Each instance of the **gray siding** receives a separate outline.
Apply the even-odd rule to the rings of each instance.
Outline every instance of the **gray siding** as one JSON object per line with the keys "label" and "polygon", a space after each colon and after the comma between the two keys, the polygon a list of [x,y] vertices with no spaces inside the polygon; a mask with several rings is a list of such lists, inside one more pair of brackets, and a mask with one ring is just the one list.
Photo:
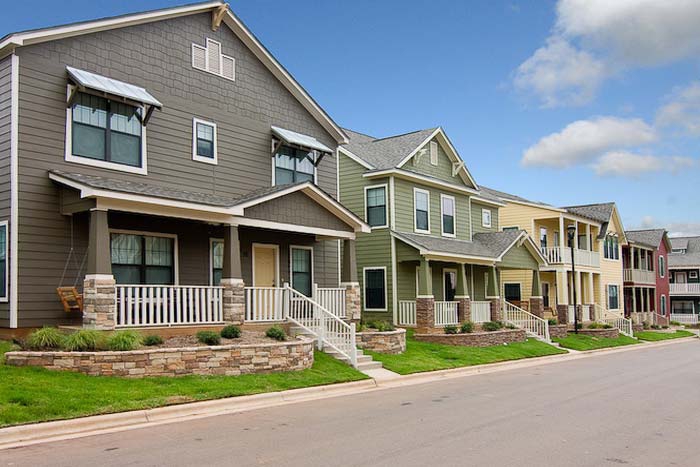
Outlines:
{"label": "gray siding", "polygon": [[[10,221],[10,136],[11,96],[11,55],[0,61],[0,221]],[[0,303],[0,326],[5,327],[9,326],[9,303]],[[6,260],[6,264],[9,269],[9,256]],[[9,230],[7,240],[9,245]]]}
{"label": "gray siding", "polygon": [[282,197],[259,204],[245,209],[245,217],[291,224],[343,231],[348,232],[352,232],[353,228],[344,223],[333,214],[304,194],[300,192],[295,192]]}
{"label": "gray siding", "polygon": [[[181,188],[184,184],[192,191],[237,196],[271,184],[270,124],[314,136],[330,147],[336,147],[335,141],[226,26],[212,33],[209,13],[64,39],[18,49],[20,74],[19,131],[20,241],[19,313],[20,327],[58,322],[64,318],[54,291],[69,255],[71,239],[70,218],[61,215],[58,188],[47,179],[47,171],[52,168]],[[165,105],[162,112],[155,112],[147,128],[148,176],[140,176],[64,162],[67,75],[66,64],[145,87]],[[223,53],[236,58],[236,82],[231,81],[191,68],[191,43],[204,44],[206,38],[221,41]],[[192,161],[192,117],[216,122],[218,127],[218,166]],[[336,192],[335,158],[326,156],[318,167],[319,186],[334,196]],[[182,282],[201,283],[194,269],[191,277],[181,277]],[[66,283],[72,283],[76,271],[69,265]]]}

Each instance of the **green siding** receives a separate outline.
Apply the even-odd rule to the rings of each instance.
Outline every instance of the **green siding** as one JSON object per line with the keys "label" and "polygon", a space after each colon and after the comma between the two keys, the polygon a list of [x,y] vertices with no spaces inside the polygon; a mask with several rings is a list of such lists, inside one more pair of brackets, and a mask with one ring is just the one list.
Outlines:
{"label": "green siding", "polygon": [[534,270],[540,268],[533,254],[524,246],[515,246],[505,254],[502,262],[498,264],[498,267],[504,269],[527,269]]}
{"label": "green siding", "polygon": [[441,217],[441,194],[449,195],[455,197],[456,213],[456,238],[464,240],[470,240],[469,207],[469,197],[463,194],[454,193],[396,178],[394,183],[395,193],[396,230],[400,232],[414,232],[414,188],[419,188],[430,192],[430,222],[431,236],[441,236],[442,232]]}
{"label": "green siding", "polygon": [[[498,207],[485,205],[472,200],[471,211],[472,209],[472,224],[474,233],[491,232],[499,231]],[[482,226],[482,209],[491,209],[492,217],[491,227],[489,228]]]}
{"label": "green siding", "polygon": [[[418,160],[415,156],[401,168],[427,175],[461,186],[465,185],[460,175],[452,176],[452,161],[447,154],[438,140],[436,138],[432,140],[438,142],[438,165],[435,166],[430,163],[430,157],[429,153],[430,141],[423,146],[426,150],[424,154]],[[466,184],[471,188],[474,187],[470,184]]]}
{"label": "green siding", "polygon": [[[473,265],[473,283],[474,285],[473,290],[470,290],[471,294],[470,295],[472,300],[479,301],[486,301],[486,287],[485,276],[488,272],[490,268],[485,266]],[[497,276],[499,284],[498,290],[500,290],[500,274],[497,269]],[[470,284],[471,287],[471,281]]]}

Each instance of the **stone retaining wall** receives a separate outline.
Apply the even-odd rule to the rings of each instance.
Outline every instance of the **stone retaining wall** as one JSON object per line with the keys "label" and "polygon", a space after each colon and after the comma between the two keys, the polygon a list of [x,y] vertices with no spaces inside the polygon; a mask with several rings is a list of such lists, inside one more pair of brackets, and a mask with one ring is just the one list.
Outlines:
{"label": "stone retaining wall", "polygon": [[568,326],[564,324],[560,324],[556,325],[549,325],[549,330],[551,339],[552,338],[566,338],[567,336],[567,332]]}
{"label": "stone retaining wall", "polygon": [[440,344],[454,345],[476,347],[485,347],[499,345],[506,343],[522,342],[526,341],[526,332],[522,329],[507,329],[503,330],[490,332],[479,332],[459,334],[415,334],[414,337],[416,341],[428,342]]}
{"label": "stone retaining wall", "polygon": [[[578,334],[590,336],[600,338],[619,338],[619,330],[616,328],[611,328],[609,329],[579,329]],[[573,333],[573,329],[569,332]]]}
{"label": "stone retaining wall", "polygon": [[73,371],[92,376],[119,376],[135,378],[155,376],[210,375],[234,375],[296,371],[310,368],[314,361],[314,349],[313,340],[302,336],[294,340],[276,343],[270,343],[197,347],[148,349],[129,351],[82,352],[34,351],[9,352],[5,354],[6,365],[17,366],[38,366],[53,370]]}
{"label": "stone retaining wall", "polygon": [[406,349],[406,329],[398,329],[394,331],[378,332],[380,331],[365,331],[356,333],[356,343],[358,347],[367,350],[380,353],[393,354],[398,354],[403,353]]}

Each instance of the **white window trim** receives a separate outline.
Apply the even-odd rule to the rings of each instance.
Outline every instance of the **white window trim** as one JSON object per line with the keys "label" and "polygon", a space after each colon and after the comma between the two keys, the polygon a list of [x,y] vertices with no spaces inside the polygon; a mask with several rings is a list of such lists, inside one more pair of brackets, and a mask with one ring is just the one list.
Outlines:
{"label": "white window trim", "polygon": [[[146,126],[141,125],[141,167],[136,167],[105,161],[72,155],[72,107],[66,107],[66,120],[65,151],[64,158],[66,162],[69,162],[112,170],[142,175],[147,175],[147,143]],[[72,90],[75,86],[67,85],[67,99],[70,97]],[[145,115],[145,106],[140,106],[143,115]]]}
{"label": "white window trim", "polygon": [[430,164],[434,166],[438,166],[439,164],[439,146],[437,142],[432,140],[429,144],[429,152]]}
{"label": "white window trim", "polygon": [[213,256],[214,251],[213,248],[214,243],[219,242],[225,242],[224,238],[210,238],[209,241],[209,282],[210,286],[217,286],[220,284],[214,284],[213,281],[214,257]]}
{"label": "white window trim", "polygon": [[[482,208],[482,227],[491,228],[493,223],[492,220],[492,216],[493,214],[491,209]],[[487,211],[489,213],[489,217],[488,224],[486,224],[484,219],[484,215]]]}
{"label": "white window trim", "polygon": [[687,277],[689,279],[698,279],[699,275],[698,271],[694,270],[690,270]]}
{"label": "white window trim", "polygon": [[311,298],[314,298],[315,284],[314,257],[314,250],[312,246],[298,245],[289,245],[289,279],[290,287],[294,289],[293,278],[293,258],[292,251],[295,249],[304,250],[308,250],[312,253],[310,255],[311,267],[311,275],[310,279],[311,291]]}
{"label": "white window trim", "polygon": [[442,273],[442,291],[443,301],[447,301],[447,298],[445,294],[446,288],[446,273],[454,273],[455,275],[455,290],[456,288],[457,282],[459,279],[458,274],[458,270],[454,268],[443,268]]}
{"label": "white window trim", "polygon": [[[430,191],[419,188],[414,187],[413,192],[413,206],[414,228],[414,232],[418,233],[431,234],[431,210]],[[416,196],[419,192],[420,193],[427,195],[428,221],[428,230],[417,229],[417,218],[416,213],[417,209]]]}
{"label": "white window trim", "polygon": [[[621,293],[620,295],[621,288],[619,284],[606,284],[606,308],[609,310],[620,310],[621,301]],[[610,308],[610,287],[616,287],[617,289],[617,308]]]}
{"label": "white window trim", "polygon": [[[441,233],[443,237],[455,238],[457,230],[456,201],[454,196],[444,194],[440,194],[440,202],[441,220],[440,225],[441,229]],[[444,232],[444,218],[443,203],[443,199],[452,199],[453,211],[452,215],[453,219],[453,233],[448,233]]]}
{"label": "white window trim", "polygon": [[372,189],[379,188],[384,188],[385,206],[385,221],[384,225],[376,226],[370,226],[373,229],[380,229],[388,227],[389,215],[388,208],[389,210],[388,195],[388,184],[378,184],[364,187],[364,220],[369,226],[367,197],[367,192]]}
{"label": "white window trim", "polygon": [[[272,154],[271,161],[271,186],[276,186],[276,154]],[[318,168],[314,163],[314,170],[313,179],[314,179],[313,183],[318,186]],[[271,141],[271,151],[274,151],[276,145],[274,137]]]}
{"label": "white window trim", "polygon": [[661,295],[660,298],[660,304],[661,312],[662,316],[667,316],[668,308],[667,299],[666,295]]}
{"label": "white window trim", "polygon": [[[216,165],[218,164],[218,136],[216,123],[193,117],[192,132],[192,159],[195,161]],[[197,155],[197,124],[201,124],[213,127],[213,158]]]}
{"label": "white window trim", "polygon": [[251,282],[253,283],[253,287],[256,287],[255,280],[255,248],[264,248],[271,249],[275,251],[275,287],[280,287],[280,262],[279,245],[275,244],[256,243],[252,243],[251,248],[251,274],[252,272]]}
{"label": "white window trim", "polygon": [[[173,251],[174,285],[179,285],[179,256],[178,235],[174,234],[157,232],[128,230],[124,229],[109,229],[110,239],[109,247],[111,252],[111,233],[124,234],[137,235],[154,237],[171,238],[174,240],[173,245]],[[110,262],[110,268],[111,266],[111,260]]]}
{"label": "white window trim", "polygon": [[658,260],[657,269],[658,267],[658,273],[660,278],[665,278],[666,270],[666,265],[665,258],[663,255],[659,255]]}
{"label": "white window trim", "polygon": [[5,228],[5,269],[4,273],[5,277],[5,292],[4,296],[0,296],[0,303],[7,303],[9,300],[9,291],[10,287],[9,280],[9,268],[10,264],[9,249],[10,244],[9,229],[9,222],[5,220],[6,221],[0,221],[0,229]]}
{"label": "white window trim", "polygon": [[[363,274],[362,278],[363,282],[363,304],[365,311],[387,311],[388,301],[387,274],[385,265],[380,267],[363,267]],[[366,272],[374,270],[382,270],[384,274],[384,282],[385,308],[371,308],[367,307],[367,287]]]}

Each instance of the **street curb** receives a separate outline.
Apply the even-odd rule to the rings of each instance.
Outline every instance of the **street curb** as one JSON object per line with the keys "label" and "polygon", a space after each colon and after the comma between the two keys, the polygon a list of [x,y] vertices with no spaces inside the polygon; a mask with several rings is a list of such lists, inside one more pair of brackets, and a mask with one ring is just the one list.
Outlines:
{"label": "street curb", "polygon": [[378,390],[415,385],[455,378],[500,372],[515,369],[526,368],[610,354],[677,344],[698,338],[694,336],[655,342],[645,342],[621,347],[530,358],[466,367],[411,374],[380,382],[373,379],[275,392],[198,402],[112,414],[91,416],[75,419],[31,424],[0,429],[0,450],[128,430],[149,427],[181,421],[191,420],[309,401],[343,396]]}

